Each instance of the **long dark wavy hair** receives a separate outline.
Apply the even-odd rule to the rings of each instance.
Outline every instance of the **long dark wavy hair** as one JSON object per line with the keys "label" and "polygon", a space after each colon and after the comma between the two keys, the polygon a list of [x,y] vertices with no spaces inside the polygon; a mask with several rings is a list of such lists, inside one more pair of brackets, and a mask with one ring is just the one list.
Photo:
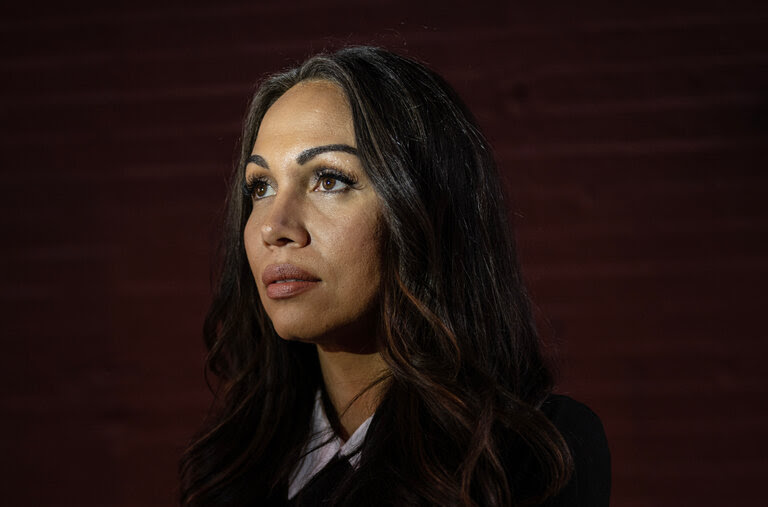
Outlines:
{"label": "long dark wavy hair", "polygon": [[558,491],[569,479],[573,462],[563,437],[538,409],[552,389],[552,376],[545,365],[519,268],[501,185],[491,151],[467,108],[443,79],[420,63],[378,48],[352,47],[330,54],[318,54],[294,69],[266,78],[252,99],[244,124],[239,161],[231,184],[218,287],[203,328],[208,351],[207,368],[217,378],[216,404],[205,427],[183,455],[180,466],[182,506],[285,504],[289,480],[308,442],[315,394],[323,388],[315,345],[279,339],[264,310],[244,251],[243,232],[252,204],[241,192],[246,162],[267,109],[287,90],[301,81],[325,80],[339,85],[350,102],[359,157],[382,203],[384,223],[378,349],[389,368],[378,408],[361,452],[358,468],[335,489],[332,505],[519,505],[537,503]]}

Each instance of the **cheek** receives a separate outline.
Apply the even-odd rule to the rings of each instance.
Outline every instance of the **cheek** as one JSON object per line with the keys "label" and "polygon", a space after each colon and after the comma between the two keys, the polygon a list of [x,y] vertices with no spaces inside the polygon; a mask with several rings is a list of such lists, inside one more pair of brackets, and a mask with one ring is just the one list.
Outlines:
{"label": "cheek", "polygon": [[378,225],[379,221],[377,216],[365,217],[351,220],[341,230],[334,234],[336,241],[333,245],[333,254],[336,266],[340,269],[345,289],[355,297],[359,297],[367,300],[371,298],[372,293],[378,292],[380,277],[381,255],[381,236]]}
{"label": "cheek", "polygon": [[253,271],[256,267],[257,256],[260,250],[259,248],[261,240],[260,230],[257,223],[252,214],[249,217],[243,232],[243,241],[247,259]]}

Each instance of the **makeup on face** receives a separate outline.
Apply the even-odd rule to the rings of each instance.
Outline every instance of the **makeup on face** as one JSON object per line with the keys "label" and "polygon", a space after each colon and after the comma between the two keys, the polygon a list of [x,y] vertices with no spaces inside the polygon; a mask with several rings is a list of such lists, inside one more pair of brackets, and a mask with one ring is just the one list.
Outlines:
{"label": "makeup on face", "polygon": [[263,283],[266,287],[266,293],[269,298],[274,299],[284,299],[298,295],[315,287],[321,280],[309,272],[299,267],[292,264],[285,263],[283,264],[270,264],[264,270],[261,278]]}
{"label": "makeup on face", "polygon": [[321,343],[330,340],[372,340],[380,285],[381,245],[381,210],[379,200],[358,155],[350,107],[341,89],[328,81],[302,82],[290,89],[273,104],[263,118],[243,178],[243,191],[251,200],[251,210],[244,232],[244,244],[261,302],[278,335],[285,339]]}

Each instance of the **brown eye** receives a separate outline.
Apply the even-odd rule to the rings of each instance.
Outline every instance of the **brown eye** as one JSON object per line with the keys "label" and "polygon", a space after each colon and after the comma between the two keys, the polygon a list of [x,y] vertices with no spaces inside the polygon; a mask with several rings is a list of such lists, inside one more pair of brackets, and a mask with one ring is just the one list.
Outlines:
{"label": "brown eye", "polygon": [[245,196],[255,200],[259,200],[276,194],[275,190],[270,183],[266,179],[258,178],[250,178],[243,184],[243,191]]}
{"label": "brown eye", "polygon": [[336,185],[337,181],[335,178],[331,177],[326,177],[321,180],[321,185],[324,191],[325,190],[332,190]]}
{"label": "brown eye", "polygon": [[338,171],[325,168],[317,171],[317,182],[314,187],[314,191],[325,192],[332,194],[341,193],[345,192],[353,188],[353,185],[357,182],[353,178]]}

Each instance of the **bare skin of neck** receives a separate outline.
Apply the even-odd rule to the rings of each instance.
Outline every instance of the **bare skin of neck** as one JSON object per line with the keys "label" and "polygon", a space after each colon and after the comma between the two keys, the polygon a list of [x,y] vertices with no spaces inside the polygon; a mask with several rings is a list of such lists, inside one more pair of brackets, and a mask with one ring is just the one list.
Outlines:
{"label": "bare skin of neck", "polygon": [[317,346],[318,356],[326,391],[339,419],[343,433],[341,437],[345,442],[363,422],[374,413],[379,402],[379,396],[386,382],[379,383],[365,392],[355,400],[356,396],[362,392],[373,382],[384,374],[388,369],[380,354],[376,352],[363,354],[344,351],[330,350]]}

